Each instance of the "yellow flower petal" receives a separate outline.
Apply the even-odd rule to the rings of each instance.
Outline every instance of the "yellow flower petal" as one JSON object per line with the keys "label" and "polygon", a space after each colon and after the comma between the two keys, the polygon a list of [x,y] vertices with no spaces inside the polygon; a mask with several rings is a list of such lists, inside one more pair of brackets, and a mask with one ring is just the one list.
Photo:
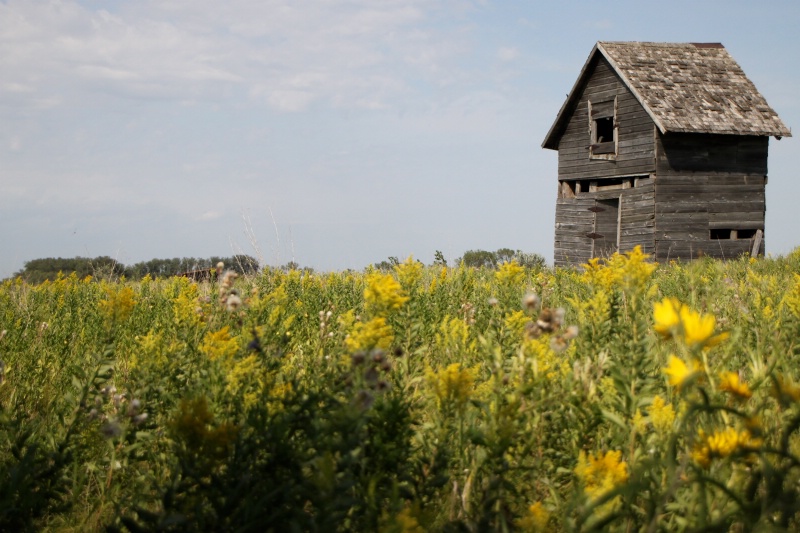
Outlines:
{"label": "yellow flower petal", "polygon": [[654,321],[655,319],[654,329],[660,334],[665,337],[671,336],[673,331],[681,322],[679,313],[682,306],[678,300],[673,298],[665,298],[660,302],[654,303]]}
{"label": "yellow flower petal", "polygon": [[669,384],[678,388],[678,389],[682,388],[687,380],[699,369],[699,365],[695,362],[691,370],[683,360],[671,354],[667,367],[663,370],[669,376]]}

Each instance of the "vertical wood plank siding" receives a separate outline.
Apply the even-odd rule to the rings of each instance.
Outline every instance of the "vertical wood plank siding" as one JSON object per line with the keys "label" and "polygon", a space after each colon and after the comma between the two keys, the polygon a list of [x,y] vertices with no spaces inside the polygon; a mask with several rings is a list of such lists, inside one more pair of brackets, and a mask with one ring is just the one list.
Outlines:
{"label": "vertical wood plank siding", "polygon": [[584,197],[567,199],[559,198],[556,205],[556,225],[554,253],[554,260],[555,266],[579,265],[585,263],[591,258],[593,241],[588,235],[594,230],[594,213],[590,210],[595,204],[595,198]]}

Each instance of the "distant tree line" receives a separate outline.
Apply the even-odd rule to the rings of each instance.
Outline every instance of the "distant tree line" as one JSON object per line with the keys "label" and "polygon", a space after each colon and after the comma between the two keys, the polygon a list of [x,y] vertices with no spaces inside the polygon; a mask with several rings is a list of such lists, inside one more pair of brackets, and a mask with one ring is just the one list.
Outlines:
{"label": "distant tree line", "polygon": [[[261,267],[256,259],[247,255],[239,254],[229,257],[153,259],[127,266],[108,256],[63,258],[46,258],[36,259],[26,262],[23,269],[14,273],[13,277],[20,277],[29,283],[34,284],[56,279],[59,273],[66,275],[74,273],[81,279],[89,275],[102,279],[112,279],[124,276],[128,279],[138,280],[149,274],[152,278],[174,276],[198,271],[214,269],[219,262],[223,262],[226,268],[242,274],[250,274],[258,272]],[[535,253],[526,253],[508,248],[501,248],[495,251],[477,250],[469,250],[453,262],[453,267],[462,263],[467,267],[484,268],[495,268],[505,262],[517,261],[520,265],[530,268],[543,268],[546,264],[544,257]],[[388,271],[402,262],[396,257],[392,256],[387,259],[373,264],[374,268]],[[436,250],[432,265],[449,266],[441,251]],[[303,268],[295,262],[290,262],[279,268],[283,270],[302,270],[312,272],[311,268]]]}
{"label": "distant tree line", "polygon": [[482,267],[495,268],[501,264],[507,262],[515,261],[522,266],[533,268],[541,268],[546,265],[546,261],[544,257],[535,253],[526,253],[519,250],[513,250],[509,248],[501,248],[493,252],[482,250],[469,250],[455,263],[462,263],[466,266],[474,267],[478,268]]}
{"label": "distant tree line", "polygon": [[213,257],[205,259],[192,258],[153,259],[127,266],[107,256],[91,258],[82,257],[68,258],[46,258],[36,259],[26,262],[23,269],[15,273],[12,277],[20,277],[29,283],[33,284],[56,279],[59,272],[66,276],[75,273],[80,279],[90,275],[97,278],[116,278],[124,276],[128,279],[137,280],[149,274],[153,278],[179,275],[193,271],[213,269],[220,262],[224,262],[225,268],[244,274],[256,273],[259,269],[259,262],[251,256],[239,254],[231,257]]}
{"label": "distant tree line", "polygon": [[[462,257],[456,259],[452,264],[456,265],[463,264],[468,267],[481,268],[495,268],[503,263],[515,261],[522,266],[530,268],[542,268],[546,266],[546,261],[544,257],[535,253],[528,253],[508,248],[501,248],[495,251],[477,250],[470,250],[464,253]],[[395,256],[390,256],[385,260],[372,264],[376,269],[389,271],[402,262]],[[447,266],[448,262],[441,251],[437,250],[434,255],[433,265]]]}

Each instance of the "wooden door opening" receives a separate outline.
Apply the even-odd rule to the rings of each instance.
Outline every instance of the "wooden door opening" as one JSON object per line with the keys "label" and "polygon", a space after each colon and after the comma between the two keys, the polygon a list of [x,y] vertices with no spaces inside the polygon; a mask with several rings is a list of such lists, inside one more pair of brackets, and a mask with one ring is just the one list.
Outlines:
{"label": "wooden door opening", "polygon": [[591,209],[595,212],[593,249],[592,257],[597,257],[606,258],[618,251],[619,232],[620,198],[614,198],[612,199],[596,200],[595,208]]}

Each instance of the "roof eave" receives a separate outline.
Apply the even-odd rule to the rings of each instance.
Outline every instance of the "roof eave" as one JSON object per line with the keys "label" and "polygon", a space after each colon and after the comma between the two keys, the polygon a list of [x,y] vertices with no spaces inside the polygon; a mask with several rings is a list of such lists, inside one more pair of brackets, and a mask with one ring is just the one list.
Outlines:
{"label": "roof eave", "polygon": [[542,148],[557,150],[558,146],[556,139],[561,131],[567,110],[571,107],[575,100],[580,97],[579,89],[584,83],[589,66],[598,52],[607,60],[612,67],[614,71],[622,80],[625,85],[643,107],[648,115],[663,134],[668,131],[663,124],[646,104],[642,96],[632,86],[630,82],[621,70],[619,66],[602,46],[603,42],[599,41],[594,46],[582,68],[576,81],[560,109],[554,122],[548,132],[542,144]]}
{"label": "roof eave", "polygon": [[566,100],[562,105],[542,144],[542,148],[557,150],[558,144],[555,139],[565,117],[566,112],[574,101],[578,94],[578,90],[585,78],[590,64],[593,60],[594,56],[598,49],[598,43],[596,43],[583,66],[575,83],[567,96]]}

